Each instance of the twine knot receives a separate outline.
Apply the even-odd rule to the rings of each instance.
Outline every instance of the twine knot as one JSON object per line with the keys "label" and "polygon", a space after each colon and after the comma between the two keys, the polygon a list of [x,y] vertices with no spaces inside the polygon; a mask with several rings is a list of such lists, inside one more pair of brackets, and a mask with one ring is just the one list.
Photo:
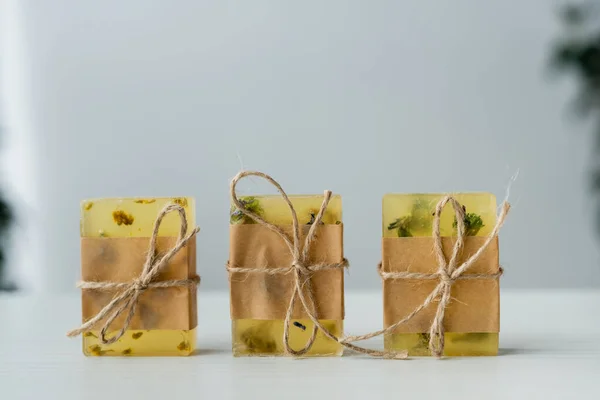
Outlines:
{"label": "twine knot", "polygon": [[[198,227],[194,228],[187,236],[187,220],[184,208],[177,204],[168,204],[159,213],[155,221],[146,259],[140,276],[129,283],[105,282],[79,282],[77,287],[84,289],[122,289],[100,312],[77,328],[68,332],[66,336],[73,337],[91,329],[100,321],[108,316],[100,331],[99,340],[104,344],[112,344],[121,338],[128,328],[135,313],[136,306],[140,295],[149,288],[158,288],[191,286],[196,288],[200,278],[196,276],[188,279],[154,282],[160,272],[180,249],[184,247],[199,231]],[[172,212],[178,212],[181,222],[179,234],[175,245],[161,257],[156,256],[156,244],[161,223],[165,216]],[[127,311],[126,318],[120,330],[108,339],[107,333],[116,318]]]}
{"label": "twine knot", "polygon": [[455,280],[451,278],[451,277],[445,269],[440,269],[438,272],[439,278],[441,282],[448,286],[451,286],[454,282]]}
{"label": "twine knot", "polygon": [[303,275],[307,275],[311,273],[310,269],[306,267],[303,263],[297,260],[292,262],[292,268],[293,268],[299,273]]}
{"label": "twine knot", "polygon": [[148,283],[145,282],[140,279],[137,279],[132,282],[132,289],[136,291],[137,292],[143,292],[148,289]]}

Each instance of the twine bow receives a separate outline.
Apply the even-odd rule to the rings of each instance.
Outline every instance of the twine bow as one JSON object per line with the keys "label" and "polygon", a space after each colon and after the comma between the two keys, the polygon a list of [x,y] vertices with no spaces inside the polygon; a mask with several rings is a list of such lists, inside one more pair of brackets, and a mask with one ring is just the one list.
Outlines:
{"label": "twine bow", "polygon": [[[128,283],[82,281],[77,284],[77,288],[101,290],[122,290],[100,311],[92,318],[84,323],[78,328],[68,332],[66,336],[73,337],[89,330],[100,321],[108,316],[100,331],[100,339],[103,344],[111,344],[120,339],[128,328],[134,315],[140,295],[150,288],[185,287],[196,287],[201,279],[197,276],[183,280],[155,281],[158,275],[176,253],[188,243],[199,230],[198,226],[186,235],[188,225],[184,208],[176,204],[169,204],[160,211],[155,221],[152,235],[150,239],[147,255],[142,271],[139,277]],[[178,212],[181,222],[179,234],[175,245],[162,256],[158,257],[156,253],[156,245],[159,229],[163,219],[168,213]],[[120,330],[108,339],[107,332],[115,320],[124,312],[128,312],[126,318]]]}
{"label": "twine bow", "polygon": [[[324,193],[324,198],[318,213],[308,232],[303,245],[300,240],[300,230],[296,211],[287,195],[278,182],[265,173],[254,171],[242,171],[232,179],[230,189],[231,199],[236,207],[244,214],[259,224],[273,231],[284,241],[292,256],[291,266],[271,269],[255,268],[238,268],[227,265],[228,273],[248,273],[287,274],[292,273],[294,278],[294,289],[292,293],[285,317],[283,341],[286,353],[296,356],[300,356],[306,354],[312,346],[319,330],[328,338],[352,350],[369,355],[390,358],[407,358],[407,352],[381,351],[363,348],[350,343],[343,338],[339,338],[333,334],[319,322],[315,304],[314,295],[310,277],[313,273],[320,270],[346,268],[348,267],[348,262],[345,258],[341,263],[333,264],[310,264],[309,255],[310,246],[314,239],[316,231],[322,219],[331,197],[332,192],[327,189]],[[236,185],[243,178],[248,176],[255,176],[265,179],[275,187],[281,195],[288,207],[292,217],[292,239],[281,228],[264,220],[261,216],[247,209],[237,196]],[[293,310],[297,299],[299,299],[306,314],[314,324],[310,337],[301,350],[292,349],[289,343],[289,333]]]}
{"label": "twine bow", "polygon": [[[431,304],[439,299],[435,315],[430,326],[430,334],[429,349],[434,356],[442,357],[444,349],[444,328],[443,323],[446,309],[451,299],[451,289],[455,281],[459,280],[482,279],[498,279],[504,271],[500,268],[498,273],[490,274],[464,274],[473,265],[497,236],[510,209],[510,205],[506,200],[502,203],[496,224],[484,243],[477,251],[461,264],[457,266],[458,258],[463,248],[466,232],[464,218],[464,210],[458,201],[451,196],[447,195],[438,202],[434,213],[433,228],[434,250],[438,265],[437,271],[433,274],[405,272],[386,272],[382,270],[382,266],[380,262],[378,269],[382,279],[410,279],[439,280],[439,282],[422,304],[417,307],[405,317],[385,329],[364,335],[349,337],[345,340],[352,341],[365,340],[382,334],[391,332],[397,327],[405,323]],[[457,223],[457,236],[450,259],[446,259],[443,251],[440,233],[440,225],[441,213],[446,203],[451,203],[454,209]]]}

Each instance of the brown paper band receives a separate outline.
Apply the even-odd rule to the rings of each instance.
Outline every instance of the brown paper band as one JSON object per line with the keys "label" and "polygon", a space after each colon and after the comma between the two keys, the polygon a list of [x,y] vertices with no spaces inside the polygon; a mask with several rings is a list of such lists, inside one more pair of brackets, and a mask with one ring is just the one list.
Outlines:
{"label": "brown paper band", "polygon": [[[285,319],[289,301],[294,289],[294,279],[291,253],[278,234],[266,227],[256,224],[230,226],[230,258],[228,263],[231,305],[230,310],[232,319]],[[317,313],[320,319],[344,320],[344,295],[343,291],[344,277],[343,268],[347,265],[343,256],[343,225],[322,225],[317,228],[316,239],[311,246],[307,263],[311,271],[309,275],[312,285]],[[308,318],[306,311],[298,301],[292,313],[292,319]],[[301,235],[302,241],[306,236],[309,227],[304,227]],[[287,234],[291,234],[293,227],[282,227]]]}
{"label": "brown paper band", "polygon": [[[196,297],[196,257],[196,243],[192,240],[176,254],[165,266],[153,281],[155,283],[180,281],[181,285],[169,287],[155,288],[151,286],[139,296],[137,310],[130,323],[129,329],[140,330],[156,329],[189,330],[197,327]],[[98,238],[86,237],[81,239],[81,256],[82,278],[83,282],[114,283],[124,283],[125,287],[102,289],[104,288],[82,289],[82,322],[86,322],[96,315],[118,294],[141,274],[148,245],[149,237],[117,238]],[[158,237],[157,242],[157,252],[162,255],[176,243],[177,237]],[[122,314],[114,320],[114,326],[122,326],[125,321],[126,314]],[[91,329],[98,330],[106,323],[107,316],[97,322]],[[192,285],[184,285],[189,281]]]}
{"label": "brown paper band", "polygon": [[[382,262],[381,273],[383,280],[384,326],[388,327],[404,317],[421,304],[439,283],[439,277],[436,273],[438,267],[435,254],[431,250],[433,246],[433,237],[415,237],[413,238],[384,238],[382,244]],[[452,300],[447,306],[444,321],[444,330],[451,332],[499,332],[499,326],[499,262],[498,241],[496,237],[474,263],[471,268],[455,281],[451,289]],[[407,322],[394,328],[392,333],[420,333],[429,332],[437,307],[437,302],[430,304]],[[458,265],[463,263],[484,245],[487,237],[465,237],[464,247],[458,259]],[[451,254],[457,238],[443,237],[442,247],[445,254]],[[389,277],[398,272],[414,274],[415,278],[387,279],[385,274],[391,273]]]}

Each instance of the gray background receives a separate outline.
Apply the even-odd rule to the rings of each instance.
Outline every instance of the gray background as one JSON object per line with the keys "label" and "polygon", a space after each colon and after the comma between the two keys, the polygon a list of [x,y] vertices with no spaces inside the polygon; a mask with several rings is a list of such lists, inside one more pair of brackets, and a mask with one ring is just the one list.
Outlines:
{"label": "gray background", "polygon": [[[503,198],[511,176],[521,171],[510,192],[514,208],[501,236],[501,258],[506,270],[504,287],[583,287],[600,285],[600,267],[586,173],[592,153],[590,128],[567,118],[568,101],[576,91],[569,79],[549,83],[546,65],[551,43],[560,33],[553,1],[301,1],[106,1],[102,2],[7,0],[4,12],[3,103],[9,135],[5,179],[22,215],[10,267],[24,287],[39,290],[71,290],[79,270],[79,200],[90,197],[195,195],[200,227],[198,261],[204,289],[226,289],[227,279],[224,269],[228,246],[228,181],[242,167],[267,172],[280,181],[288,193],[318,193],[327,188],[344,196],[345,251],[352,264],[347,288],[380,288],[375,268],[380,256],[381,195],[393,192],[490,191]],[[265,185],[250,181],[242,185],[243,193],[271,192]]]}

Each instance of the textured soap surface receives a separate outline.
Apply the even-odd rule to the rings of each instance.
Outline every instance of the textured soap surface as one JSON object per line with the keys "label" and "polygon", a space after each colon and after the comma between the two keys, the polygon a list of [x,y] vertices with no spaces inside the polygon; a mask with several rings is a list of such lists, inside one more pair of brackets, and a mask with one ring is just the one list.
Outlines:
{"label": "textured soap surface", "polygon": [[[441,194],[388,194],[383,197],[382,207],[383,211],[382,220],[383,237],[409,237],[432,236],[433,213],[437,204],[445,195]],[[465,207],[471,225],[467,224],[467,234],[475,236],[487,236],[492,230],[496,220],[496,199],[494,195],[489,193],[459,193],[452,196]],[[451,205],[447,204],[442,213],[440,221],[440,236],[456,236],[455,214]],[[481,224],[479,222],[476,216],[480,216]]]}
{"label": "textured soap surface", "polygon": [[[188,224],[188,234],[195,226],[195,207],[193,198],[181,197],[177,198],[111,198],[87,200],[81,203],[81,237],[107,237],[111,238],[134,237],[146,237],[150,238],[157,215],[168,203],[175,203],[181,205],[186,213]],[[124,335],[115,343],[108,345],[101,344],[98,331],[84,332],[83,337],[83,351],[86,356],[183,356],[191,354],[196,349],[196,329],[186,330],[169,330],[165,329],[147,330],[131,330],[126,331]],[[180,231],[181,223],[178,213],[173,212],[165,216],[159,230],[159,236],[177,237]]]}
{"label": "textured soap surface", "polygon": [[[285,349],[283,344],[284,320],[237,319],[232,322],[232,335],[233,341],[232,348],[234,356],[267,356],[284,354]],[[300,349],[305,346],[311,335],[313,324],[309,319],[294,319],[290,329],[290,346],[294,349]],[[328,356],[341,355],[342,350],[340,345],[326,338],[320,330],[312,347],[306,355],[311,356]],[[321,324],[333,334],[339,337],[342,335],[343,321],[320,320]]]}
{"label": "textured soap surface", "polygon": [[[234,319],[232,323],[232,351],[235,356],[271,356],[284,354],[283,334],[284,328],[284,320]],[[247,208],[259,214],[268,222],[278,225],[292,225],[292,218],[289,208],[283,199],[279,196],[244,196],[240,198]],[[312,223],[321,206],[323,199],[322,195],[308,196],[289,196],[297,214],[299,225],[306,225]],[[303,348],[310,336],[313,325],[309,319],[293,319],[290,328],[290,345],[294,350]],[[341,345],[325,337],[319,332],[316,339],[306,356],[326,356],[341,355],[343,350]],[[332,196],[322,220],[323,224],[340,224],[342,220],[341,196]],[[343,329],[343,320],[319,320],[328,330],[337,336],[341,336]],[[232,205],[230,215],[230,224],[254,223],[251,219],[245,216]]]}
{"label": "textured soap surface", "polygon": [[[383,238],[406,237],[431,237],[432,233],[433,214],[437,204],[445,194],[388,194],[383,197],[382,208],[382,234]],[[465,222],[467,236],[488,236],[496,223],[496,199],[494,195],[489,193],[459,193],[451,195],[465,208],[466,215]],[[483,332],[446,332],[444,355],[449,356],[477,356],[496,355],[498,350],[499,333]],[[391,333],[384,336],[384,348],[392,350],[409,350],[409,355],[418,356],[430,355],[428,347],[429,333]],[[454,210],[451,204],[447,204],[442,213],[440,221],[440,236],[456,236],[456,222]]]}

